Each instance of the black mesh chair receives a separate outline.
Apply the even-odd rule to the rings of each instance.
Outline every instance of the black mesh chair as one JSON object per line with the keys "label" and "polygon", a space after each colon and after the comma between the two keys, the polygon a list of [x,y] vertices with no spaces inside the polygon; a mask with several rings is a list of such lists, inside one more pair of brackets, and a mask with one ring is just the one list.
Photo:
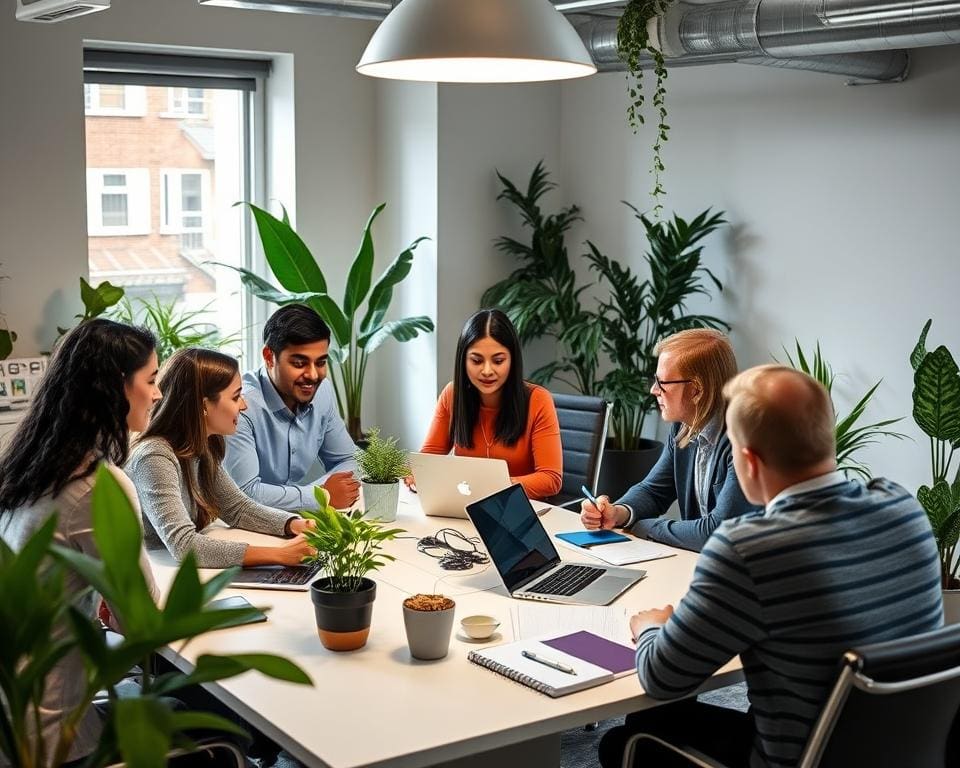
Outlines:
{"label": "black mesh chair", "polygon": [[[805,746],[798,768],[849,768],[853,766],[902,766],[912,768],[949,768],[960,764],[956,741],[960,740],[960,624],[924,634],[865,646],[846,652],[842,658],[839,676]],[[626,744],[623,766],[632,766],[637,742],[647,738],[685,758],[693,765],[709,768],[723,768],[720,764],[695,751],[675,746],[648,734],[635,734]]]}
{"label": "black mesh chair", "polygon": [[600,397],[551,393],[556,407],[561,434],[563,465],[562,487],[557,495],[546,500],[551,504],[572,508],[578,507],[583,495],[580,489],[582,485],[595,494],[607,431],[609,416],[609,404]]}

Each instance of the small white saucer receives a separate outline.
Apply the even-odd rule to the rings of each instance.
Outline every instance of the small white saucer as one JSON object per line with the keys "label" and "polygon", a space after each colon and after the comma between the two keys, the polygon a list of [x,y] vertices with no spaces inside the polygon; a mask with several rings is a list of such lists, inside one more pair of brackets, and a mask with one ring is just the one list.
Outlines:
{"label": "small white saucer", "polygon": [[470,644],[487,644],[501,640],[502,636],[500,632],[496,631],[488,637],[481,639],[472,638],[466,635],[462,630],[458,630],[455,636],[459,641]]}

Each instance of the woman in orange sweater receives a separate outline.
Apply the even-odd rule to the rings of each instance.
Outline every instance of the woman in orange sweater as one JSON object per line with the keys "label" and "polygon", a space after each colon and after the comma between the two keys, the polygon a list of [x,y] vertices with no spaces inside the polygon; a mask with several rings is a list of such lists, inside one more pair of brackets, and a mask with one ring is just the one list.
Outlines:
{"label": "woman in orange sweater", "polygon": [[474,314],[465,324],[457,345],[454,381],[446,386],[441,394],[427,435],[421,449],[425,453],[446,454],[453,450],[455,455],[502,459],[507,462],[512,481],[520,483],[531,499],[543,500],[559,492],[562,480],[562,452],[559,425],[552,397],[545,388],[524,381],[521,349],[517,332],[506,315],[501,310],[485,309]]}

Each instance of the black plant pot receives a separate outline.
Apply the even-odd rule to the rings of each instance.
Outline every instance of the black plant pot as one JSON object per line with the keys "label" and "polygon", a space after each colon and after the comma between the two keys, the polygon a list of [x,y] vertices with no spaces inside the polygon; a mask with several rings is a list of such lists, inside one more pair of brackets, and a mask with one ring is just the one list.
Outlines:
{"label": "black plant pot", "polygon": [[616,501],[632,486],[644,479],[660,457],[663,447],[662,442],[646,439],[640,439],[641,448],[634,450],[614,450],[606,447],[603,455],[598,484],[598,493],[607,495],[611,500]]}
{"label": "black plant pot", "polygon": [[311,598],[314,605],[317,628],[320,639],[325,648],[335,651],[351,651],[362,647],[366,644],[371,624],[373,605],[376,595],[376,584],[372,579],[361,578],[360,587],[356,592],[341,592],[329,591],[329,578],[321,578],[311,584]]}

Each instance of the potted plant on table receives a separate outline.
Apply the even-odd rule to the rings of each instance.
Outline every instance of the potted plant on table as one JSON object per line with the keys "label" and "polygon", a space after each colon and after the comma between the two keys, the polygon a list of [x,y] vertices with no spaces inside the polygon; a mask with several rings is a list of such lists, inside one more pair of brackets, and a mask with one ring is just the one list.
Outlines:
{"label": "potted plant on table", "polygon": [[372,428],[366,436],[367,446],[358,450],[355,455],[363,490],[364,518],[389,522],[396,520],[399,501],[399,479],[411,474],[407,452],[399,447],[395,438],[381,438],[379,428]]}
{"label": "potted plant on table", "polygon": [[[390,337],[400,342],[411,341],[422,332],[433,332],[435,323],[427,316],[413,316],[389,321],[385,319],[393,296],[393,288],[406,278],[411,269],[414,250],[426,237],[417,238],[393,260],[377,281],[373,284],[374,247],[371,229],[375,220],[386,204],[377,205],[364,227],[359,248],[348,275],[342,304],[338,304],[328,291],[326,279],[318,263],[304,242],[291,226],[285,208],[281,220],[251,203],[246,203],[254,216],[268,266],[284,290],[280,290],[253,272],[226,264],[219,264],[239,272],[244,285],[255,296],[265,301],[281,305],[295,303],[307,306],[314,310],[330,328],[333,339],[329,355],[335,364],[330,376],[335,392],[340,413],[354,442],[362,440],[361,406],[368,356]],[[361,306],[366,300],[366,309],[361,315]]]}
{"label": "potted plant on table", "polygon": [[383,543],[402,533],[403,529],[388,529],[379,521],[366,520],[359,509],[342,514],[330,505],[328,492],[320,486],[313,489],[320,508],[315,512],[304,510],[301,514],[315,523],[315,528],[305,530],[304,535],[316,553],[307,561],[320,563],[325,575],[311,584],[311,591],[319,637],[325,648],[335,651],[358,650],[366,644],[371,624],[373,604],[376,596],[376,583],[366,575],[396,558],[382,551]]}
{"label": "potted plant on table", "polygon": [[438,594],[415,594],[403,600],[404,625],[411,657],[423,660],[435,660],[445,657],[448,651],[454,616],[455,603],[451,598]]}
{"label": "potted plant on table", "polygon": [[932,527],[940,556],[944,603],[945,623],[960,623],[960,582],[957,578],[959,564],[955,559],[960,532],[960,465],[951,479],[952,462],[960,446],[960,373],[956,360],[943,344],[929,353],[924,345],[933,320],[928,320],[910,357],[914,372],[913,417],[920,429],[929,436],[932,477],[932,484],[921,486],[917,493],[917,498],[926,511]]}

